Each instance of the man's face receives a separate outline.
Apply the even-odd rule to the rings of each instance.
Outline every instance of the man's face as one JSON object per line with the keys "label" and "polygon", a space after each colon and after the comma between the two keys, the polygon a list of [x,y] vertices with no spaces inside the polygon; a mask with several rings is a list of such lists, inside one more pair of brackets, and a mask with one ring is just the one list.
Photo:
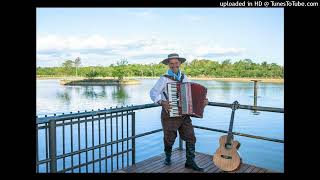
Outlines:
{"label": "man's face", "polygon": [[180,62],[178,59],[170,59],[168,65],[171,70],[175,73],[177,73],[179,69],[181,63]]}

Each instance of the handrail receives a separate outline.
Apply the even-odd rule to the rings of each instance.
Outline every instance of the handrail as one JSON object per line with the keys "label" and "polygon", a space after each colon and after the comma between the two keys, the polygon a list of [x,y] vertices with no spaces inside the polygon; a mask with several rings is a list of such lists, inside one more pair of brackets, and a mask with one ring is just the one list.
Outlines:
{"label": "handrail", "polygon": [[[255,110],[262,111],[273,112],[284,113],[284,108],[267,107],[263,106],[256,106],[246,105],[242,105],[240,104],[238,108],[239,109]],[[210,102],[209,103],[208,105],[211,106],[226,107],[230,107],[231,109],[232,105],[233,104],[227,103],[211,102]]]}
{"label": "handrail", "polygon": [[[235,135],[247,137],[257,139],[265,140],[274,142],[283,143],[284,143],[284,140],[277,139],[265,137],[259,136],[248,134],[236,132],[232,132],[233,135]],[[192,126],[195,128],[206,130],[218,132],[224,133],[228,133],[228,131],[219,129],[216,129],[205,127],[194,125]]]}

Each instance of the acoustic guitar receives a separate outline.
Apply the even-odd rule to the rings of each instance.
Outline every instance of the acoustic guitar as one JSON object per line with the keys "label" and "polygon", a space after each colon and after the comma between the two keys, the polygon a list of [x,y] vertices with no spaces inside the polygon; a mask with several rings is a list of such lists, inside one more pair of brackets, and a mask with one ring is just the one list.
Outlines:
{"label": "acoustic guitar", "polygon": [[232,111],[228,134],[220,137],[219,142],[220,146],[219,147],[216,151],[213,157],[213,161],[215,165],[219,168],[224,171],[233,171],[237,170],[242,162],[238,152],[236,151],[240,148],[240,143],[237,141],[233,139],[232,128],[233,128],[234,114],[235,110],[240,106],[236,100],[232,105]]}

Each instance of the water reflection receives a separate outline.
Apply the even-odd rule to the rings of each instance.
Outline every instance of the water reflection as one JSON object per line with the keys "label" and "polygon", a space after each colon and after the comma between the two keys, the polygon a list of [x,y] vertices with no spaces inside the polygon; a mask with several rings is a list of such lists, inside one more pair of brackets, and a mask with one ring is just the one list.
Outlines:
{"label": "water reflection", "polygon": [[57,99],[61,100],[63,102],[61,103],[65,103],[69,105],[71,100],[71,98],[72,88],[70,87],[66,87],[62,92],[60,91],[59,90],[56,94]]}
{"label": "water reflection", "polygon": [[99,86],[99,87],[102,90],[99,93],[98,89],[99,88],[95,86],[84,86],[84,92],[82,93],[82,97],[83,96],[88,99],[94,99],[99,98],[103,97],[101,98],[107,97],[106,88],[105,86]]}
{"label": "water reflection", "polygon": [[[69,105],[73,96],[76,97],[83,97],[86,99],[90,100],[94,100],[108,97],[107,88],[110,88],[110,86],[106,87],[107,86],[82,86],[77,87],[73,86],[74,87],[66,87],[56,93],[56,98],[62,101],[62,103]],[[113,86],[111,91],[112,91],[111,96],[112,100],[115,102],[125,105],[126,101],[129,97],[129,96],[125,88],[126,87],[119,85],[121,86]],[[71,93],[73,92],[74,94]]]}
{"label": "water reflection", "polygon": [[227,91],[231,90],[232,86],[232,83],[230,82],[223,82],[219,81],[221,82],[217,81],[217,84],[219,84],[221,89],[224,90],[229,90]]}
{"label": "water reflection", "polygon": [[260,112],[256,110],[253,110],[251,111],[253,115],[259,115],[260,113]]}
{"label": "water reflection", "polygon": [[112,95],[112,99],[118,103],[125,105],[125,103],[129,96],[128,95],[128,94],[125,89],[122,85],[118,85],[120,86],[116,86],[113,90]]}
{"label": "water reflection", "polygon": [[88,99],[95,99],[99,96],[98,95],[94,90],[94,87],[92,86],[85,86],[84,92],[81,94]]}
{"label": "water reflection", "polygon": [[99,94],[100,97],[107,97],[106,88],[105,86],[100,86],[101,90],[102,89],[100,93]]}
{"label": "water reflection", "polygon": [[201,84],[205,86],[209,89],[216,90],[216,89],[223,90],[231,90],[232,88],[232,82],[215,81],[193,81],[200,84]]}
{"label": "water reflection", "polygon": [[81,88],[80,86],[75,86],[77,87],[74,87],[76,94],[80,94]]}

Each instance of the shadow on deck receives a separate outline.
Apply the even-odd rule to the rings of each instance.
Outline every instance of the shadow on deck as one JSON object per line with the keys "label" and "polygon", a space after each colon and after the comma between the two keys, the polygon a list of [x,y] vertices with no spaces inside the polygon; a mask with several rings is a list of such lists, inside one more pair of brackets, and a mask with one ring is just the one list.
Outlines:
{"label": "shadow on deck", "polygon": [[[185,168],[184,165],[186,159],[185,154],[185,150],[174,149],[176,150],[173,150],[171,159],[173,163],[169,166],[164,165],[165,154],[163,153],[159,155],[150,158],[123,169],[114,172],[119,173],[200,173],[190,169]],[[226,173],[215,166],[212,160],[212,155],[196,152],[195,160],[198,165],[204,169],[204,173]],[[270,170],[243,163],[239,169],[232,173],[276,173]]]}

